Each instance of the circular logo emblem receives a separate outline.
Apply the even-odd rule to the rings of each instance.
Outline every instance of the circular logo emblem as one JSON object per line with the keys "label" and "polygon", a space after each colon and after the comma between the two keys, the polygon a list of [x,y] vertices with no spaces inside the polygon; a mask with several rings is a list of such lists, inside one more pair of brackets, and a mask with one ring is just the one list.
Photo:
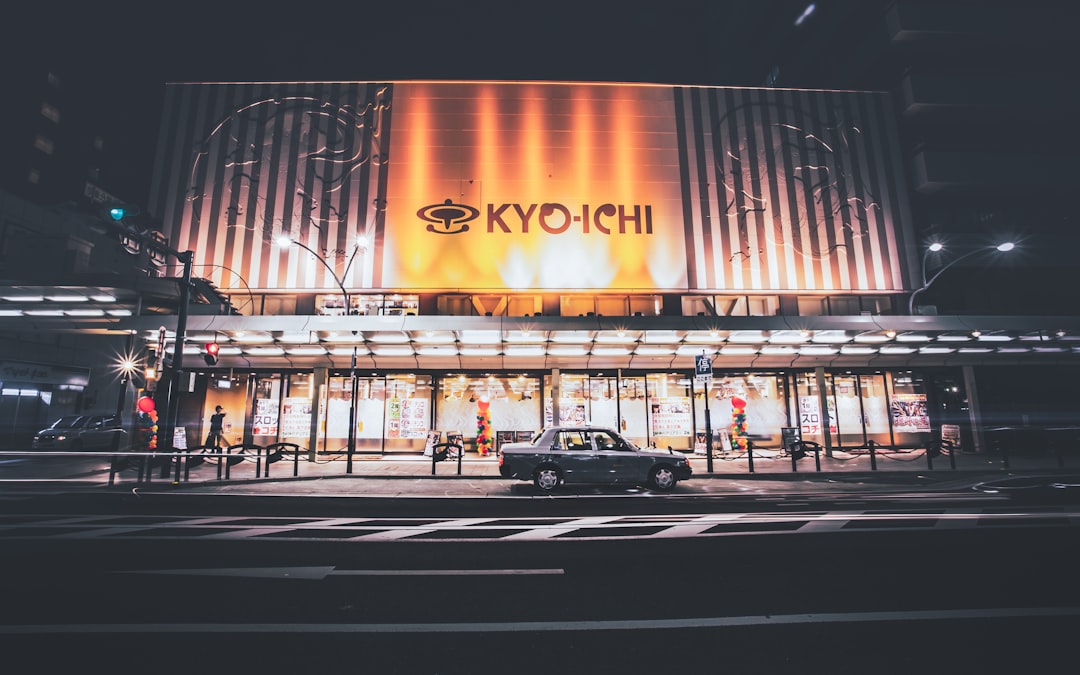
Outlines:
{"label": "circular logo emblem", "polygon": [[471,206],[453,203],[451,199],[446,199],[442,204],[430,205],[423,207],[417,211],[417,216],[423,220],[428,222],[427,231],[440,234],[456,234],[465,232],[469,230],[468,222],[479,216],[479,211]]}

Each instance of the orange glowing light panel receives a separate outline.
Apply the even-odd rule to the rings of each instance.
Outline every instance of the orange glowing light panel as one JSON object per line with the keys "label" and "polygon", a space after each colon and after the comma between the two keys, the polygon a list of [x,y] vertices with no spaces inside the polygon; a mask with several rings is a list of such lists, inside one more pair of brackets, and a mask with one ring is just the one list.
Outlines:
{"label": "orange glowing light panel", "polygon": [[520,289],[590,289],[681,288],[687,285],[680,185],[670,176],[679,159],[670,123],[674,113],[670,89],[577,84],[405,83],[395,85],[386,210],[384,286],[400,288]]}

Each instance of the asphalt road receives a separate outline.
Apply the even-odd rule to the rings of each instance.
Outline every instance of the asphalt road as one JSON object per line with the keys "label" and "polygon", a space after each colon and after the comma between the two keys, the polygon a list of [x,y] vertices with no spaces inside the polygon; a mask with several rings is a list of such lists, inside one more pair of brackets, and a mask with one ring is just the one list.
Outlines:
{"label": "asphalt road", "polygon": [[401,500],[341,500],[194,495],[39,495],[8,499],[0,513],[0,649],[7,658],[45,672],[67,672],[74,667],[113,672],[377,672],[381,673],[694,672],[784,673],[1041,672],[1075,668],[1072,641],[1080,624],[1078,507],[1057,492],[876,493],[869,495],[740,496],[691,501],[631,495],[524,501],[505,514],[501,500],[409,501],[403,514]]}

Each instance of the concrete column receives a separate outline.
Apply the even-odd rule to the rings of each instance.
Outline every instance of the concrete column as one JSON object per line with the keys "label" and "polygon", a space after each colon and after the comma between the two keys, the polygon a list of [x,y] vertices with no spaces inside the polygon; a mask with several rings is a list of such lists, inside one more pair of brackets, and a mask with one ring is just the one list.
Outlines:
{"label": "concrete column", "polygon": [[308,445],[309,449],[309,461],[315,461],[316,457],[319,427],[321,420],[319,415],[320,405],[320,395],[323,385],[327,382],[328,376],[328,369],[325,367],[314,368],[313,374],[312,389],[312,411]]}
{"label": "concrete column", "polygon": [[560,379],[561,375],[559,369],[556,368],[551,370],[551,379],[552,385],[550,394],[552,399],[552,404],[553,426],[560,426],[560,407],[561,385]]}
{"label": "concrete column", "polygon": [[831,457],[832,453],[830,427],[831,421],[829,413],[827,389],[827,385],[824,367],[817,367],[815,370],[815,377],[818,389],[819,407],[822,423],[822,431],[825,449],[827,457]]}
{"label": "concrete column", "polygon": [[969,418],[971,426],[974,452],[981,453],[985,448],[985,442],[983,428],[981,422],[981,412],[978,397],[977,385],[973,366],[967,365],[962,367],[963,380],[969,407]]}

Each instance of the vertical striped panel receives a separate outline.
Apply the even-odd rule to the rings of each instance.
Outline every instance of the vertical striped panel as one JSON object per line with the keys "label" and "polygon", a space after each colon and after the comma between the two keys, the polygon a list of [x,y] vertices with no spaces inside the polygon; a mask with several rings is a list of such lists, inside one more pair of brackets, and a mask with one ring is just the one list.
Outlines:
{"label": "vertical striped panel", "polygon": [[[166,234],[177,249],[195,251],[195,274],[210,278],[223,289],[337,288],[339,280],[348,288],[372,283],[370,252],[348,263],[358,236],[367,235],[369,242],[378,239],[376,197],[383,171],[378,148],[388,142],[374,131],[388,113],[376,96],[390,89],[384,85],[347,83],[168,85],[152,199],[152,209],[162,217]],[[283,250],[274,243],[277,236],[285,235],[316,251],[316,256],[296,246]]]}
{"label": "vertical striped panel", "polygon": [[905,267],[912,261],[903,255],[908,225],[899,151],[887,96],[875,93],[716,88],[682,89],[675,91],[682,110],[678,131],[682,159],[694,165],[683,171],[682,178],[700,182],[683,193],[696,203],[688,205],[688,257],[705,250],[705,259],[696,258],[691,281],[703,290],[822,291],[898,291],[904,289]]}

